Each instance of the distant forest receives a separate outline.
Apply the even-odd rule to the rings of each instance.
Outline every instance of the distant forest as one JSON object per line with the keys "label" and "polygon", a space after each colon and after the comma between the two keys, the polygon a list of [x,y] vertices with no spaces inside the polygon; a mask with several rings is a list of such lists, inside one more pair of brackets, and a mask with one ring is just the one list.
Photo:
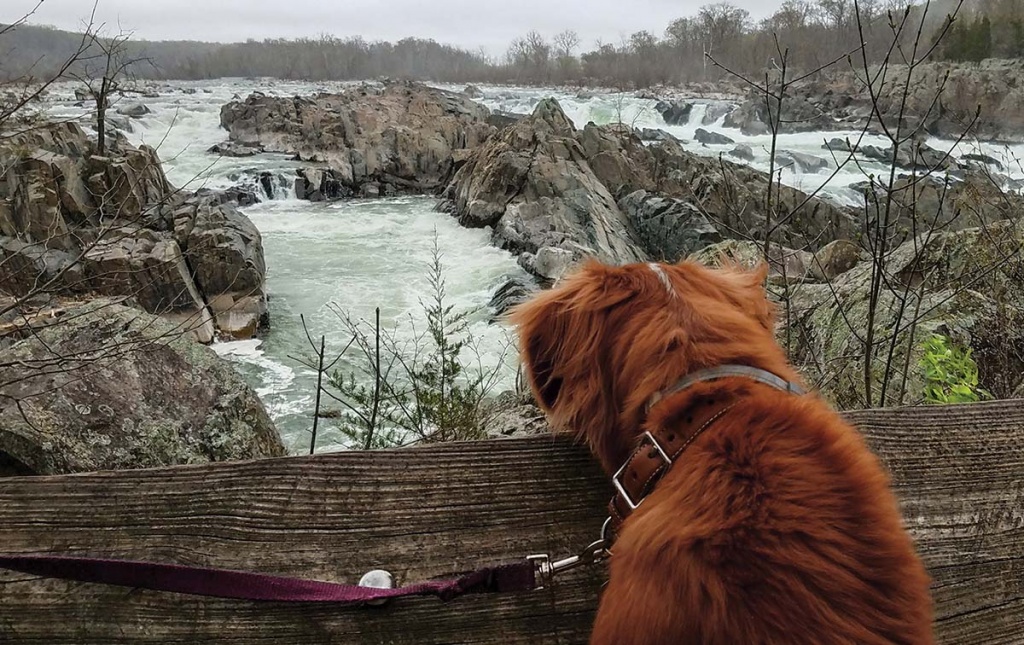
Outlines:
{"label": "distant forest", "polygon": [[[894,27],[909,9],[905,45],[914,39],[923,15],[929,46],[945,28],[946,17],[957,5],[957,0],[932,0],[925,15],[925,4],[908,0],[860,0],[859,21],[853,0],[786,0],[776,14],[755,22],[746,11],[726,2],[705,5],[694,15],[673,20],[661,35],[642,30],[617,43],[601,43],[585,49],[578,34],[568,30],[548,39],[533,31],[511,43],[505,55],[499,59],[427,39],[408,38],[395,42],[367,42],[358,36],[279,39],[222,44],[187,41],[128,41],[127,57],[138,60],[131,70],[137,78],[194,80],[221,77],[270,77],[313,80],[351,80],[387,77],[453,82],[504,82],[528,84],[573,84],[628,88],[718,80],[725,73],[706,60],[705,52],[730,69],[757,78],[781,62],[775,39],[788,53],[789,66],[798,71],[811,70],[857,49],[862,37],[869,60],[880,60],[893,40]],[[936,55],[951,60],[979,60],[990,56],[1017,57],[1024,53],[1024,0],[968,0]],[[81,43],[81,35],[26,23],[0,34],[0,78],[41,78],[52,74]]]}

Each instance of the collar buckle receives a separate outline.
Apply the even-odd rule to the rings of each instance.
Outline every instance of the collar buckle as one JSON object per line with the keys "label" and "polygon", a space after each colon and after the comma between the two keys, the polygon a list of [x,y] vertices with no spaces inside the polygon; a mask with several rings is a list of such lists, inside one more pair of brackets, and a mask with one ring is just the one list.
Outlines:
{"label": "collar buckle", "polygon": [[[612,478],[612,482],[615,488],[623,500],[628,506],[631,511],[635,510],[646,498],[634,501],[626,490],[621,478],[632,461],[631,459],[625,462],[616,472]],[[649,443],[656,451],[658,456],[663,460],[665,469],[669,468],[673,463],[672,459],[650,431],[645,431],[640,437],[641,440],[636,449],[638,451],[644,448],[645,443]]]}

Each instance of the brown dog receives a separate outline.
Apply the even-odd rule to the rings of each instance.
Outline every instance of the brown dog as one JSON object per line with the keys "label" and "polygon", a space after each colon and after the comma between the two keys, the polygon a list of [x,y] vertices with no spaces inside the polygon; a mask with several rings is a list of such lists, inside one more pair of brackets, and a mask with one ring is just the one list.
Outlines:
{"label": "brown dog", "polygon": [[[929,578],[903,525],[886,473],[857,432],[816,395],[787,393],[748,376],[724,376],[674,389],[682,378],[722,365],[754,366],[783,384],[799,379],[773,337],[774,313],[762,287],[767,271],[713,270],[686,261],[677,265],[632,265],[615,268],[593,263],[517,308],[510,319],[518,326],[523,360],[535,396],[554,426],[584,439],[610,475],[630,460],[622,475],[626,493],[648,495],[633,512],[620,493],[611,514],[621,521],[612,550],[609,582],[602,597],[591,640],[594,645],[818,645],[933,644]],[[660,482],[651,473],[662,465]],[[659,452],[674,460],[666,466]]]}

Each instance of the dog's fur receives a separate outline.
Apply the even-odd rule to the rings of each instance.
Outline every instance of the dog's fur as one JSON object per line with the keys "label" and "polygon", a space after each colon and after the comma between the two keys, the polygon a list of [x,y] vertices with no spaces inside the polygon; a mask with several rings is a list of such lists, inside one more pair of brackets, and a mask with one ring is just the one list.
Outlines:
{"label": "dog's fur", "polygon": [[763,290],[766,267],[752,273],[734,266],[713,270],[691,263],[610,267],[593,262],[515,309],[509,317],[519,330],[522,357],[535,397],[555,427],[585,440],[608,473],[614,472],[629,455],[642,430],[672,425],[692,399],[725,390],[741,395],[741,401],[690,445],[644,503],[626,520],[612,549],[609,582],[603,593],[591,640],[593,645],[864,645],[933,643],[930,580],[904,527],[887,475],[860,435],[817,395],[793,396],[740,377],[702,383],[660,401],[645,419],[645,402],[691,372],[724,364],[752,365],[799,383],[773,336],[774,312]]}

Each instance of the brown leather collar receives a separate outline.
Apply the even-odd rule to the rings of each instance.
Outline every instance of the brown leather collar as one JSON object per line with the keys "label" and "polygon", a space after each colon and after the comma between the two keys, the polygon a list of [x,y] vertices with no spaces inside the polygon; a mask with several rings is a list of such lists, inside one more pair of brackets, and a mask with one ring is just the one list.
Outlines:
{"label": "brown leather collar", "polygon": [[[604,529],[604,537],[609,544],[627,516],[641,504],[684,451],[705,431],[729,411],[738,401],[738,395],[720,391],[713,394],[694,398],[685,409],[679,412],[673,424],[640,434],[636,449],[612,478],[616,492],[609,504],[609,517]],[[804,394],[803,388],[764,370],[741,365],[727,365],[696,372],[686,377],[673,387],[652,397],[646,408],[647,412],[658,402],[683,391],[696,383],[736,376],[751,379],[789,393]]]}

